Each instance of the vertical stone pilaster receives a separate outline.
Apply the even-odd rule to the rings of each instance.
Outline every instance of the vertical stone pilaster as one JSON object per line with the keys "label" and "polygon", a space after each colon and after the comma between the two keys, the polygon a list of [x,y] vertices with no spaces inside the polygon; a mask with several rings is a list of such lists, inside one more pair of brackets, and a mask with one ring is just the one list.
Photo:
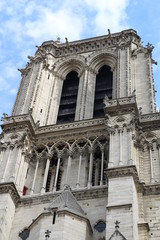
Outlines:
{"label": "vertical stone pilaster", "polygon": [[69,180],[70,176],[71,166],[72,158],[70,154],[69,153],[67,166],[66,179],[66,184],[69,184]]}
{"label": "vertical stone pilaster", "polygon": [[97,73],[90,69],[89,71],[88,78],[88,82],[86,90],[86,94],[84,95],[86,95],[85,108],[84,119],[88,119],[93,118],[94,103],[95,89],[96,79],[96,75]]}
{"label": "vertical stone pilaster", "polygon": [[83,113],[85,106],[85,96],[86,86],[88,78],[88,69],[86,68],[79,78],[79,85],[78,90],[77,103],[75,117],[76,122],[78,120],[82,120],[83,118]]}
{"label": "vertical stone pilaster", "polygon": [[48,174],[50,164],[50,160],[51,159],[47,158],[45,172],[44,173],[43,184],[42,185],[41,194],[45,193],[46,189],[46,186]]}
{"label": "vertical stone pilaster", "polygon": [[92,185],[92,178],[93,164],[93,153],[91,149],[90,153],[90,157],[89,166],[89,170],[88,183],[87,187],[90,188]]}
{"label": "vertical stone pilaster", "polygon": [[154,183],[154,175],[153,164],[152,153],[152,149],[153,147],[151,143],[149,146],[149,152],[150,164],[150,168],[151,174],[150,179],[151,183]]}
{"label": "vertical stone pilaster", "polygon": [[79,189],[80,183],[80,174],[81,170],[82,158],[82,153],[80,153],[79,162],[78,171],[78,175],[77,179],[76,188]]}
{"label": "vertical stone pilaster", "polygon": [[103,184],[103,177],[104,163],[104,148],[102,148],[101,151],[101,173],[100,182],[100,186],[104,185]]}
{"label": "vertical stone pilaster", "polygon": [[17,165],[17,169],[15,175],[15,183],[16,187],[19,187],[19,183],[21,175],[22,168],[23,166],[24,157],[24,153],[21,149],[21,152],[19,148],[19,153]]}
{"label": "vertical stone pilaster", "polygon": [[119,162],[119,166],[122,166],[123,164],[123,129],[120,129],[119,132],[119,147],[120,151]]}
{"label": "vertical stone pilaster", "polygon": [[108,168],[110,168],[114,167],[113,156],[113,138],[114,132],[111,131],[110,134],[109,149],[109,159]]}
{"label": "vertical stone pilaster", "polygon": [[49,95],[47,106],[46,108],[47,108],[45,115],[45,125],[49,125],[51,120],[52,120],[50,114],[53,110],[52,108],[51,110],[52,102],[52,101],[54,97],[55,80],[56,79],[55,75],[51,74],[50,79],[51,83],[52,81]]}
{"label": "vertical stone pilaster", "polygon": [[11,154],[14,148],[14,145],[10,145],[9,148],[9,152],[6,163],[2,177],[1,181],[3,184],[3,182],[8,180],[7,178],[6,180],[7,174],[7,172],[10,161]]}
{"label": "vertical stone pilaster", "polygon": [[35,183],[37,175],[38,168],[39,164],[39,159],[37,159],[35,170],[33,180],[30,194],[32,195],[34,193]]}
{"label": "vertical stone pilaster", "polygon": [[54,185],[53,192],[57,191],[56,190],[57,185],[58,177],[60,166],[60,161],[61,159],[59,155],[58,159],[57,168],[56,169],[56,173]]}
{"label": "vertical stone pilaster", "polygon": [[11,168],[10,167],[11,171],[9,174],[9,181],[11,181],[15,183],[17,174],[19,167],[20,155],[22,150],[23,144],[24,143],[20,142],[17,144],[16,143],[14,155],[12,161],[13,162]]}
{"label": "vertical stone pilaster", "polygon": [[61,79],[59,78],[61,77],[56,76],[54,79],[54,83],[52,91],[52,98],[50,104],[50,109],[49,111],[47,124],[49,125],[54,124],[56,124],[57,120],[58,113],[59,107],[61,96],[63,84],[63,80]]}
{"label": "vertical stone pilaster", "polygon": [[19,191],[20,195],[23,195],[23,189],[25,185],[25,181],[28,165],[29,160],[25,155],[26,154],[22,154],[24,155],[23,157],[24,159],[22,168],[21,172],[22,170],[19,184]]}

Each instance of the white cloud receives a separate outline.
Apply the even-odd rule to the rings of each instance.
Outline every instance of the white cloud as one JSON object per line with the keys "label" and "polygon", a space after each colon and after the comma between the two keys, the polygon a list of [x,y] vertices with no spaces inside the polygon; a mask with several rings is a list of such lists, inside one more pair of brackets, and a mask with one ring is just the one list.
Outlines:
{"label": "white cloud", "polygon": [[113,32],[119,31],[126,28],[127,26],[126,22],[127,18],[126,9],[129,3],[129,0],[102,0],[98,1],[94,0],[85,0],[89,7],[95,10],[96,14],[95,15],[95,19],[92,20],[94,21],[93,25],[95,25],[95,30],[94,30],[96,34],[103,34],[108,30],[106,29],[110,28],[112,33]]}
{"label": "white cloud", "polygon": [[83,26],[83,21],[76,15],[71,11],[69,12],[64,9],[60,10],[56,12],[55,13],[50,11],[50,9],[44,8],[46,9],[41,9],[39,18],[34,21],[27,21],[25,26],[26,28],[25,34],[37,41],[40,39],[45,40],[53,39],[54,38],[59,36],[64,38],[64,37],[68,36],[72,40],[80,37],[81,32],[82,34]]}
{"label": "white cloud", "polygon": [[78,1],[70,0],[64,0],[59,6],[55,4],[50,4],[53,2],[48,0],[48,4],[44,4],[43,1],[26,1],[18,0],[17,4],[12,0],[8,7],[6,3],[6,11],[9,17],[5,22],[4,26],[0,28],[0,30],[5,37],[9,36],[9,37],[13,36],[12,40],[16,45],[20,44],[24,45],[24,42],[29,38],[38,43],[46,40],[53,39],[53,41],[57,37],[65,38],[67,36],[71,40],[79,39],[84,34],[88,36],[91,35],[106,34],[109,27],[112,32],[119,31],[123,29],[127,26],[126,22],[127,16],[125,11],[128,4],[129,0],[83,0],[76,0]]}

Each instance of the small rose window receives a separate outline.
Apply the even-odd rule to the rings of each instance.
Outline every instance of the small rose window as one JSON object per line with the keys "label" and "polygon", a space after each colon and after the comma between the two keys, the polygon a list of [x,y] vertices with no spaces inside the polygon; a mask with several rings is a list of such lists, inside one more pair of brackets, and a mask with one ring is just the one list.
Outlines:
{"label": "small rose window", "polygon": [[100,220],[101,221],[98,221],[94,227],[95,230],[101,233],[102,232],[106,229],[106,223],[104,221]]}

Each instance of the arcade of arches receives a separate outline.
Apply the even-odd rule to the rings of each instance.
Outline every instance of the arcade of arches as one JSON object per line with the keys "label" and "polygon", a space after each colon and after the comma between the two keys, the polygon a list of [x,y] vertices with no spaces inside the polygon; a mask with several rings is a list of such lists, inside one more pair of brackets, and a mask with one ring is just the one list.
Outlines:
{"label": "arcade of arches", "polygon": [[[73,189],[86,188],[90,188],[96,186],[103,186],[107,184],[106,179],[104,172],[108,164],[109,148],[108,137],[102,136],[98,138],[95,137],[87,139],[71,140],[67,142],[62,141],[44,146],[40,146],[34,149],[30,155],[30,159],[28,171],[27,175],[30,175],[26,178],[25,187],[27,190],[25,194],[29,194],[49,192],[54,192],[63,189],[65,184],[69,184]],[[28,181],[33,178],[32,182]]]}

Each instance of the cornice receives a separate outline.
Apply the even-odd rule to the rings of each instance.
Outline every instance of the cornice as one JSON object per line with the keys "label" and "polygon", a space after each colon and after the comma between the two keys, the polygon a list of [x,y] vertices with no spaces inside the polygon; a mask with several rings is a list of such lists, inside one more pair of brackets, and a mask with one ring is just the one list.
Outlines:
{"label": "cornice", "polygon": [[35,132],[34,130],[36,127],[36,125],[33,119],[31,114],[22,114],[24,115],[19,115],[7,117],[3,119],[3,125],[2,123],[1,127],[4,133],[11,132],[17,130],[24,130],[25,128],[29,129],[33,136]]}
{"label": "cornice", "polygon": [[87,128],[88,130],[88,127],[93,127],[97,126],[104,125],[104,119],[100,118],[102,119],[97,119],[85,120],[72,122],[72,123],[53,125],[44,126],[40,127],[35,131],[37,135],[40,134],[44,133],[57,132],[68,131],[68,130]]}
{"label": "cornice", "polygon": [[[72,192],[75,197],[77,200],[77,201],[89,199],[100,198],[107,198],[108,192],[108,188],[107,186],[103,186],[103,187],[89,189],[73,190]],[[32,204],[32,205],[48,203],[50,203],[63,191],[59,191],[55,193],[48,193],[41,195],[40,194],[29,196],[22,197],[19,202],[19,206],[23,206]]]}
{"label": "cornice", "polygon": [[159,195],[160,193],[160,183],[156,183],[152,184],[148,184],[144,185],[144,193],[143,191],[144,196],[149,195]]}
{"label": "cornice", "polygon": [[10,194],[11,197],[15,205],[16,206],[17,206],[20,199],[20,197],[15,186],[13,182],[10,182],[6,183],[0,183],[0,194],[6,194],[6,193]]}
{"label": "cornice", "polygon": [[122,208],[126,208],[131,209],[132,205],[133,204],[123,204],[119,205],[107,205],[106,208],[108,210],[117,209]]}
{"label": "cornice", "polygon": [[110,178],[114,178],[123,177],[121,178],[128,176],[133,176],[134,181],[136,185],[137,190],[138,192],[142,192],[144,196],[149,195],[159,195],[160,193],[160,183],[146,184],[144,182],[140,182],[140,181],[136,167],[137,166],[132,165],[130,166],[123,166],[114,168],[110,168],[106,170],[106,174],[108,179]]}
{"label": "cornice", "polygon": [[137,45],[139,45],[140,41],[140,37],[138,36],[136,31],[132,29],[128,29],[121,32],[111,34],[109,30],[109,35],[100,36],[71,42],[70,43],[66,37],[66,43],[62,43],[55,41],[47,41],[43,43],[39,48],[42,52],[42,49],[47,49],[51,51],[54,56],[56,58],[70,55],[96,51],[97,49],[97,51],[108,48],[112,48],[114,47],[118,48],[122,46],[127,46],[132,42],[133,42]]}
{"label": "cornice", "polygon": [[140,123],[143,128],[143,130],[147,131],[154,130],[159,130],[160,128],[160,113],[158,112],[154,113],[146,114],[144,114],[140,116]]}
{"label": "cornice", "polygon": [[136,102],[136,98],[135,95],[132,95],[132,96],[120,98],[115,99],[111,99],[105,98],[104,101],[105,106],[104,109],[105,114],[109,114],[111,116],[116,116],[125,114],[132,113],[134,112],[137,116],[138,115],[138,111]]}
{"label": "cornice", "polygon": [[145,228],[148,232],[150,230],[149,225],[148,223],[143,220],[138,222],[138,227],[140,227]]}
{"label": "cornice", "polygon": [[136,166],[135,165],[131,165],[129,166],[121,166],[113,168],[110,168],[106,169],[106,173],[107,179],[116,178],[120,178],[121,176],[121,178],[129,176],[132,176],[136,185],[137,190],[138,192],[142,192],[143,191],[143,187],[144,183],[140,182]]}

